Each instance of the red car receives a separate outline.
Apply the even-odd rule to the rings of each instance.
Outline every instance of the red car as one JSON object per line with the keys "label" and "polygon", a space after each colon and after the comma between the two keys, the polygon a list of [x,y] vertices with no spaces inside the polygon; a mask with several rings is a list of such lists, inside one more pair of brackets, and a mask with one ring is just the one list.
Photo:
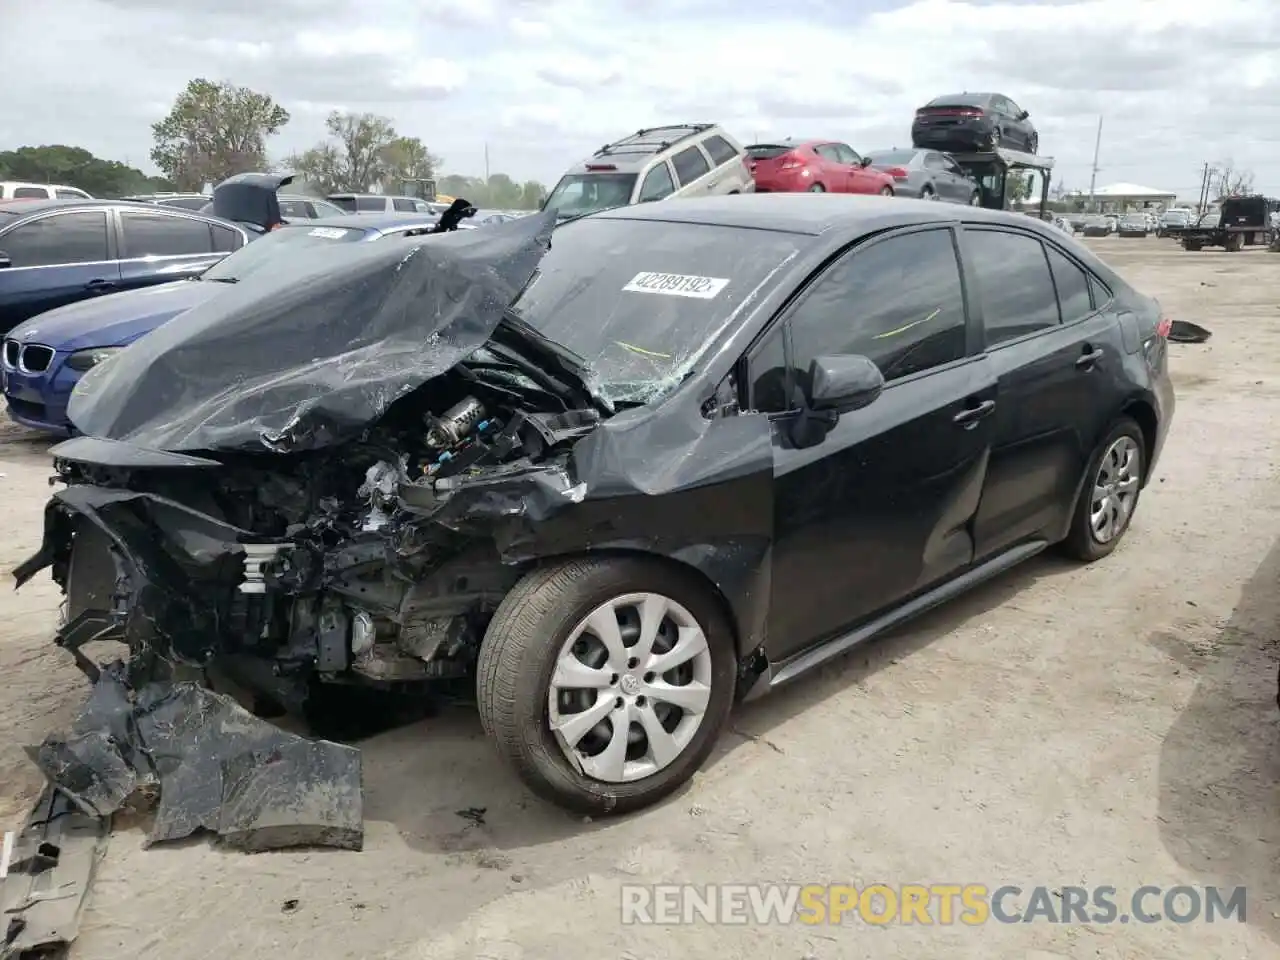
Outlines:
{"label": "red car", "polygon": [[870,167],[871,159],[862,157],[848,145],[837,141],[812,140],[800,142],[761,143],[746,147],[748,164],[756,184],[756,192],[837,192],[842,193],[894,195],[894,180],[890,175]]}

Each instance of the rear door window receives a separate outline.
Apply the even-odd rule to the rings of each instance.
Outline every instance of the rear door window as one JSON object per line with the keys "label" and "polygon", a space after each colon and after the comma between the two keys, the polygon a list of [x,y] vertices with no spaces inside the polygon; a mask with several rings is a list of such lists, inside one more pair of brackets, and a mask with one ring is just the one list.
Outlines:
{"label": "rear door window", "polygon": [[644,202],[660,200],[672,194],[676,189],[667,163],[663,162],[655,166],[647,173],[643,182],[638,200]]}
{"label": "rear door window", "polygon": [[88,195],[81,191],[70,188],[59,188],[55,190],[56,199],[89,199]]}
{"label": "rear door window", "polygon": [[979,287],[988,347],[1058,325],[1060,321],[1057,297],[1044,247],[1038,238],[1025,234],[1000,230],[965,228],[966,273],[973,272]]}
{"label": "rear door window", "polygon": [[47,188],[35,187],[19,187],[14,189],[13,194],[13,199],[46,199],[50,196]]}
{"label": "rear door window", "polygon": [[358,197],[355,201],[355,209],[359,212],[384,212],[386,209],[386,200],[382,197]]}
{"label": "rear door window", "polygon": [[676,174],[681,186],[686,186],[703,176],[711,170],[705,155],[694,145],[676,154],[672,159]]}
{"label": "rear door window", "polygon": [[1062,323],[1070,323],[1091,315],[1094,311],[1088,275],[1080,266],[1050,244],[1045,246],[1056,288]]}
{"label": "rear door window", "polygon": [[730,162],[738,157],[738,151],[722,137],[717,134],[709,137],[704,141],[703,145],[712,161],[717,167]]}
{"label": "rear door window", "polygon": [[214,252],[212,235],[209,222],[178,216],[169,216],[159,213],[143,213],[121,210],[121,222],[123,234],[123,248],[120,259],[208,254]]}
{"label": "rear door window", "polygon": [[352,197],[330,197],[330,201],[344,211],[350,213],[356,211],[356,200]]}
{"label": "rear door window", "polygon": [[108,260],[107,223],[106,212],[96,210],[59,213],[21,224],[0,235],[0,248],[10,257],[12,268],[25,267],[104,262]]}
{"label": "rear door window", "polygon": [[839,156],[835,144],[822,144],[814,147],[814,152],[824,159],[833,162],[839,162]]}
{"label": "rear door window", "polygon": [[236,229],[216,224],[211,224],[210,228],[212,232],[214,252],[222,253],[235,251],[243,245],[243,237]]}
{"label": "rear door window", "polygon": [[415,202],[409,198],[393,198],[392,202],[394,210],[398,212],[416,212]]}
{"label": "rear door window", "polygon": [[886,380],[894,380],[963,358],[966,352],[966,317],[960,274],[951,230],[939,228],[890,237],[853,250],[833,265],[807,293],[789,318],[796,369],[802,375],[814,358],[825,355],[857,354],[867,356],[879,366]]}
{"label": "rear door window", "polygon": [[282,199],[278,201],[282,218],[288,219],[313,219],[313,212],[307,201],[291,199],[287,200]]}

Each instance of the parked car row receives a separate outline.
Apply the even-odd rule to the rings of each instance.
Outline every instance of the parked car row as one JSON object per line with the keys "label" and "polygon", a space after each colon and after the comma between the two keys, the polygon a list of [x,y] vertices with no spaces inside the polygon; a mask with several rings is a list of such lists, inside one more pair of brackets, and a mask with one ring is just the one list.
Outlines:
{"label": "parked car row", "polygon": [[[179,314],[199,304],[265,264],[272,264],[302,248],[418,235],[438,230],[443,217],[433,212],[350,213],[340,210],[326,217],[287,216],[295,204],[322,202],[278,193],[279,176],[246,173],[225,181],[197,213],[178,204],[129,200],[34,200],[0,204],[0,333],[5,334],[0,355],[0,383],[12,418],[26,426],[64,434],[69,428],[65,410],[71,391],[82,375],[115,352]],[[472,229],[514,220],[514,214],[477,210],[461,200],[455,229]]]}

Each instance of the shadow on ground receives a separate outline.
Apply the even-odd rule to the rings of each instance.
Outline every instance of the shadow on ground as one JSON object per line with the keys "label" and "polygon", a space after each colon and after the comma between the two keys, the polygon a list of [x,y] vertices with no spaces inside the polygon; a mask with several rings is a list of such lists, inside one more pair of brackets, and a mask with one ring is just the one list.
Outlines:
{"label": "shadow on ground", "polygon": [[1280,714],[1277,710],[1277,638],[1280,634],[1280,546],[1277,542],[1245,587],[1230,619],[1213,630],[1197,632],[1193,629],[1161,632],[1151,638],[1152,643],[1199,676],[1197,687],[1163,741],[1159,770],[1159,813],[1162,841],[1172,857],[1207,885],[1247,887],[1247,922],[1260,927],[1273,942],[1280,944],[1280,731]]}

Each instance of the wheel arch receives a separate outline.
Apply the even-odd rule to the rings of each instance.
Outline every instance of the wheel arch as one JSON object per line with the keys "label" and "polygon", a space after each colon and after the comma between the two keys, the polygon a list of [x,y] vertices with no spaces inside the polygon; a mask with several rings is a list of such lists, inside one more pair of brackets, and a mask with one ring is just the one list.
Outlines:
{"label": "wheel arch", "polygon": [[721,550],[715,544],[698,544],[684,547],[667,553],[635,545],[612,545],[605,547],[543,555],[528,565],[527,569],[582,559],[629,558],[650,561],[689,576],[718,606],[730,629],[739,659],[744,660],[751,657],[762,636],[768,598],[768,555],[767,550],[757,563],[738,563],[732,579],[737,582],[728,582],[722,566],[711,561]]}
{"label": "wheel arch", "polygon": [[1143,470],[1142,485],[1144,488],[1150,475],[1151,466],[1156,446],[1158,434],[1158,419],[1153,405],[1147,397],[1137,396],[1126,401],[1119,412],[1119,416],[1126,416],[1134,420],[1141,429],[1143,437]]}

